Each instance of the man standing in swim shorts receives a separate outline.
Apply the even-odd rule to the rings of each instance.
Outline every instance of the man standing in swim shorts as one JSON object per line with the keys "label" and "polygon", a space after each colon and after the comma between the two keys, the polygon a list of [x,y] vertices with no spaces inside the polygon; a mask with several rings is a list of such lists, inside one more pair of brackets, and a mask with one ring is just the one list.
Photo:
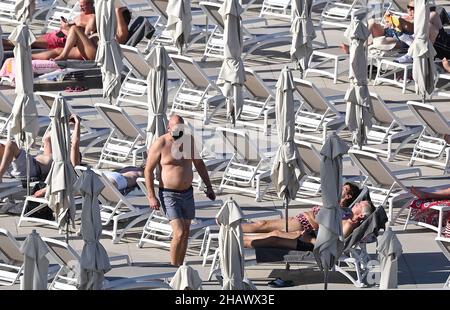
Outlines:
{"label": "man standing in swim shorts", "polygon": [[[208,173],[205,165],[195,147],[194,141],[192,136],[185,135],[184,124],[183,118],[177,115],[173,115],[169,122],[168,129],[168,133],[158,138],[151,146],[148,152],[148,158],[144,173],[147,187],[149,204],[152,209],[158,210],[162,208],[170,222],[173,232],[173,236],[170,249],[171,260],[171,264],[175,266],[179,266],[183,264],[187,248],[190,229],[191,220],[195,218],[195,208],[192,185],[193,177],[192,163],[195,167],[207,188],[206,194],[209,199],[215,200],[216,196],[212,188]],[[156,197],[154,187],[154,170],[159,165],[159,201]]]}

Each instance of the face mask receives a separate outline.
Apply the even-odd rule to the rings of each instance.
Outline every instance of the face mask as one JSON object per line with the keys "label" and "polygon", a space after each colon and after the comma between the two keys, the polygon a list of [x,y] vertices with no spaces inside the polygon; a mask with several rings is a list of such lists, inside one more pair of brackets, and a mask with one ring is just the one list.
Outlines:
{"label": "face mask", "polygon": [[170,132],[172,137],[175,139],[173,140],[177,140],[180,139],[183,135],[183,131],[181,130],[179,131],[174,131]]}

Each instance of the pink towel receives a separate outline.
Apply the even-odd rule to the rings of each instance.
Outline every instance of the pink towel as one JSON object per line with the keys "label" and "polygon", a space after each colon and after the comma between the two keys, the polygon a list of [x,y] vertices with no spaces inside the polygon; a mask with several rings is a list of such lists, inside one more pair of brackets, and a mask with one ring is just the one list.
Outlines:
{"label": "pink towel", "polygon": [[[56,70],[60,69],[58,65],[57,65],[55,61],[47,60],[32,60],[32,64],[33,72],[36,74],[43,74],[55,71]],[[5,77],[9,77],[13,82],[15,78],[14,59],[15,58],[10,58],[6,59],[1,69],[0,70],[0,76]]]}

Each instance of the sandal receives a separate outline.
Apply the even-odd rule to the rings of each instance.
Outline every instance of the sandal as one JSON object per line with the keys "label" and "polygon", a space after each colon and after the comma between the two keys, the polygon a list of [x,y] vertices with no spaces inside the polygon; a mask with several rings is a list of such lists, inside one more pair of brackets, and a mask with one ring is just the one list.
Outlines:
{"label": "sandal", "polygon": [[87,90],[89,89],[83,86],[79,86],[71,87],[70,86],[65,89],[68,92],[82,92]]}
{"label": "sandal", "polygon": [[269,287],[277,288],[286,287],[290,287],[294,286],[294,282],[291,280],[284,280],[280,278],[277,278],[277,279],[270,281],[268,284]]}

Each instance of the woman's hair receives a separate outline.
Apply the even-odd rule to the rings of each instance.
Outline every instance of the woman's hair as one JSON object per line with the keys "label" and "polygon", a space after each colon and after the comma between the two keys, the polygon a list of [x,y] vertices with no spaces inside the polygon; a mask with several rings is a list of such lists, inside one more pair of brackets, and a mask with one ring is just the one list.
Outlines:
{"label": "woman's hair", "polygon": [[349,191],[348,194],[352,197],[349,199],[345,199],[342,206],[347,208],[350,207],[355,200],[359,195],[361,191],[359,187],[353,183],[349,182],[347,182],[343,185],[349,187]]}
{"label": "woman's hair", "polygon": [[132,18],[132,14],[131,14],[130,10],[126,9],[127,10],[122,11],[123,16],[125,21],[128,26]]}

